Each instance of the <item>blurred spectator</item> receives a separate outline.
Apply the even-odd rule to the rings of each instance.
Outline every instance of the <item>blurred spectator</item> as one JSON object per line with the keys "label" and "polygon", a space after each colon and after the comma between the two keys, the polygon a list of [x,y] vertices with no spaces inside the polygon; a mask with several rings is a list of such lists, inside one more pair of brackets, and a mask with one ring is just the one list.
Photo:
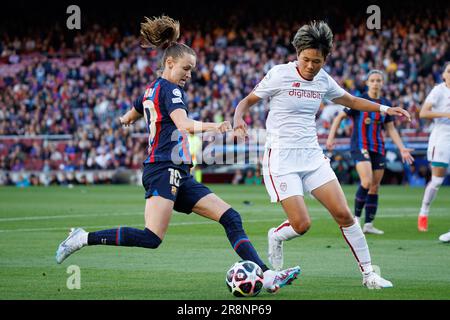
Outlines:
{"label": "blurred spectator", "polygon": [[20,188],[29,187],[30,185],[30,181],[26,175],[20,174],[18,179],[16,183],[16,187],[22,187]]}
{"label": "blurred spectator", "polygon": [[235,174],[234,172],[234,176],[232,180],[232,184],[234,185],[241,184],[243,182],[243,178],[242,171],[241,169],[236,169]]}
{"label": "blurred spectator", "polygon": [[262,178],[259,167],[255,170],[251,169],[247,169],[246,174],[244,181],[244,184],[247,185],[261,185],[262,183]]}

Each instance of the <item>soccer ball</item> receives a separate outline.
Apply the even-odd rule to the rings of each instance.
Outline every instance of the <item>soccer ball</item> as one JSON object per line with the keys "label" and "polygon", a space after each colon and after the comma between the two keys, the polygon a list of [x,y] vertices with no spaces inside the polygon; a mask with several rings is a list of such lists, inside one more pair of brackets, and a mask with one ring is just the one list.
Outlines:
{"label": "soccer ball", "polygon": [[234,296],[239,297],[249,297],[258,295],[261,290],[263,286],[263,277],[264,277],[262,269],[255,263],[251,261],[246,260],[237,262],[229,269],[226,275],[226,284],[229,290]]}

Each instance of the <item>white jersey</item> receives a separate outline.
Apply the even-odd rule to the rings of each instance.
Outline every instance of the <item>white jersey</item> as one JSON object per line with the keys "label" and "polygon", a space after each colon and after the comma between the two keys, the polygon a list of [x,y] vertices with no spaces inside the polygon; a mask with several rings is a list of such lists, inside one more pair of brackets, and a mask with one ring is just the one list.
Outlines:
{"label": "white jersey", "polygon": [[[445,81],[433,88],[427,97],[424,103],[432,103],[432,112],[439,112],[450,113],[450,89],[446,86]],[[450,119],[446,118],[433,118],[434,126],[432,131],[437,133],[442,134],[450,135]]]}
{"label": "white jersey", "polygon": [[316,114],[320,108],[321,100],[326,99],[331,100],[343,96],[346,92],[322,68],[313,80],[305,80],[300,74],[297,67],[297,62],[290,62],[288,63],[275,66],[270,70],[259,84],[254,89],[253,94],[263,99],[270,98],[269,109],[269,114],[266,123],[267,134],[266,143],[267,148],[283,149],[306,148],[321,149],[318,142],[316,126]]}

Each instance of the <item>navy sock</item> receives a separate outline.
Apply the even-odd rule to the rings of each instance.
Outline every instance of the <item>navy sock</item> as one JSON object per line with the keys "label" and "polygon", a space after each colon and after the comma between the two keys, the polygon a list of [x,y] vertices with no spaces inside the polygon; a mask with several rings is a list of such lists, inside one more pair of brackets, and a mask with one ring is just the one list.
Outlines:
{"label": "navy sock", "polygon": [[224,227],[228,238],[236,253],[244,260],[249,260],[254,262],[262,268],[263,272],[269,269],[261,260],[258,255],[255,249],[251,243],[243,229],[242,222],[240,215],[234,209],[230,208],[222,215],[219,221]]}
{"label": "navy sock", "polygon": [[150,230],[146,228],[142,230],[126,227],[120,227],[115,229],[111,229],[88,233],[88,245],[110,245],[123,246],[140,247],[156,249],[161,243],[163,241],[154,233]]}
{"label": "navy sock", "polygon": [[373,221],[375,219],[376,211],[377,213],[378,199],[378,194],[368,194],[367,196],[366,205],[365,212],[366,210],[365,223],[369,223]]}
{"label": "navy sock", "polygon": [[369,190],[364,188],[360,185],[356,193],[355,198],[355,216],[357,217],[361,217],[362,209],[363,209],[366,202],[367,195]]}

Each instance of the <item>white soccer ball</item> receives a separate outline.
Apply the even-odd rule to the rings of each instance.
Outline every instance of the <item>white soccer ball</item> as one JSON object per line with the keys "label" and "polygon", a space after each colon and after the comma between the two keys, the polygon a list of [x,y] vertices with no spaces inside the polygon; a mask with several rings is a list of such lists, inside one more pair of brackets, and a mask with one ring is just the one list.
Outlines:
{"label": "white soccer ball", "polygon": [[236,262],[228,271],[226,275],[226,284],[229,290],[234,296],[239,297],[249,297],[258,295],[261,290],[263,286],[263,277],[264,277],[262,269],[255,263],[251,261],[246,260],[244,261]]}

